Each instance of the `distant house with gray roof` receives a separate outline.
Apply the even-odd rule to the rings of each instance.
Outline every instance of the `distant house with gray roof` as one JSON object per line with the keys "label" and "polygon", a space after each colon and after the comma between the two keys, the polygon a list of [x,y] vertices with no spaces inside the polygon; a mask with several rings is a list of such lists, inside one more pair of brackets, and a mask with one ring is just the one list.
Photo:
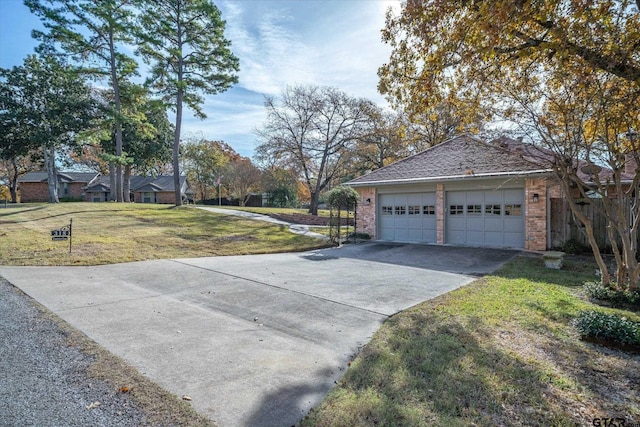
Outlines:
{"label": "distant house with gray roof", "polygon": [[[59,198],[65,200],[71,200],[95,202],[104,202],[109,200],[110,187],[110,177],[94,173],[58,172]],[[156,177],[130,176],[130,183],[131,200],[138,203],[162,203],[171,204],[175,202],[174,179],[173,175],[164,175]],[[19,179],[19,185],[22,202],[45,202],[49,200],[46,172],[31,172],[26,174]],[[192,194],[186,177],[180,176],[180,190],[184,200],[192,200]]]}
{"label": "distant house with gray roof", "polygon": [[[57,176],[58,180],[58,198],[64,200],[84,200],[84,189],[94,181],[98,177],[98,173],[72,172],[58,172]],[[47,172],[39,171],[35,172],[30,172],[22,176],[18,180],[18,184],[21,197],[20,198],[21,202],[45,202],[49,201],[48,178]]]}

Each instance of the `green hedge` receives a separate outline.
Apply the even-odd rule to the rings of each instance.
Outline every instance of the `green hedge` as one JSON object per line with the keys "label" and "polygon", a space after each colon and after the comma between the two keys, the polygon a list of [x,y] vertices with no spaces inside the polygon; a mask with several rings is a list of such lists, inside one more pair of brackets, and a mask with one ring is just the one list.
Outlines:
{"label": "green hedge", "polygon": [[640,324],[616,315],[603,313],[598,311],[582,311],[573,322],[574,326],[583,337],[590,338],[594,338],[606,341],[610,341],[640,347]]}
{"label": "green hedge", "polygon": [[640,290],[631,291],[627,290],[615,290],[598,282],[586,282],[584,285],[584,289],[587,296],[591,299],[593,299],[611,302],[613,304],[620,305],[625,304],[640,307]]}

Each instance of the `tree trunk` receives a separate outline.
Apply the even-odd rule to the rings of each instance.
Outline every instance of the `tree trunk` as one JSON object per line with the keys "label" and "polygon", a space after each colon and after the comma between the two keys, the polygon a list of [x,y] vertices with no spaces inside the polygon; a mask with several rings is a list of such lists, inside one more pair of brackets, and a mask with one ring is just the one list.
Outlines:
{"label": "tree trunk", "polygon": [[561,185],[562,191],[574,216],[583,224],[588,240],[596,261],[601,273],[601,283],[606,286],[610,286],[611,282],[611,276],[598,246],[593,230],[593,224],[578,208],[573,197],[571,189],[567,180],[563,176],[559,176],[559,180]]}
{"label": "tree trunk", "polygon": [[116,168],[115,180],[116,188],[116,201],[118,202],[122,202],[123,200],[123,191],[122,170],[122,165],[117,163]]}
{"label": "tree trunk", "polygon": [[122,111],[119,85],[116,66],[116,56],[113,37],[113,30],[110,29],[109,36],[110,66],[112,87],[114,91],[114,102],[116,111],[115,124],[116,148],[116,156],[118,156],[118,163],[116,167],[116,174],[115,185],[116,199],[119,203],[123,201],[123,195],[122,168],[121,157],[123,153],[122,127],[121,116]]}
{"label": "tree trunk", "polygon": [[9,189],[12,203],[17,203],[17,188],[19,175],[17,163],[15,158],[11,160],[11,165],[13,169],[13,173],[10,179],[10,184]]}
{"label": "tree trunk", "polygon": [[310,204],[308,212],[312,215],[318,216],[319,193],[318,192],[311,192]]}
{"label": "tree trunk", "polygon": [[109,200],[112,201],[116,201],[116,169],[114,165],[113,164],[109,164],[110,191],[109,196]]}
{"label": "tree trunk", "polygon": [[55,149],[53,145],[49,147],[45,147],[43,151],[45,155],[45,162],[46,166],[47,174],[49,197],[49,203],[59,203],[58,192],[57,172],[55,165]]}
{"label": "tree trunk", "polygon": [[629,269],[628,272],[628,287],[629,291],[635,291],[638,289],[638,285],[640,280],[640,265],[636,262],[634,267]]}
{"label": "tree trunk", "polygon": [[176,119],[173,150],[173,171],[174,177],[175,199],[175,206],[182,206],[182,198],[180,184],[179,149],[180,151],[180,138],[182,115],[182,106],[183,90],[178,88],[176,111]]}
{"label": "tree trunk", "polygon": [[123,191],[124,201],[127,202],[131,202],[130,193],[130,184],[131,170],[131,166],[129,165],[125,165],[125,167],[123,177]]}

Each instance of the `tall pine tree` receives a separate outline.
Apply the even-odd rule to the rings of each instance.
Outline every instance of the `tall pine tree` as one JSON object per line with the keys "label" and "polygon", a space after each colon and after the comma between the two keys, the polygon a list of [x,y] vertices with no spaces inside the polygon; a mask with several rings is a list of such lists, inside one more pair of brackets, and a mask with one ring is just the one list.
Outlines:
{"label": "tall pine tree", "polygon": [[115,129],[116,141],[114,161],[116,161],[115,197],[117,201],[129,200],[123,193],[122,170],[123,152],[122,131],[123,121],[120,94],[121,82],[136,72],[137,62],[131,57],[122,52],[122,46],[133,42],[135,30],[134,12],[139,0],[24,0],[32,13],[40,17],[47,32],[33,31],[34,37],[42,41],[41,50],[53,53],[58,46],[63,50],[59,54],[65,55],[84,65],[84,71],[100,78],[106,78],[114,94],[114,101],[111,114]]}
{"label": "tall pine tree", "polygon": [[230,51],[230,42],[224,36],[225,21],[222,20],[220,10],[209,0],[148,0],[144,4],[140,19],[143,30],[139,52],[148,63],[152,64],[152,75],[148,82],[176,112],[173,147],[173,164],[176,206],[182,205],[179,158],[183,103],[193,110],[197,117],[207,118],[201,107],[204,102],[203,94],[216,94],[226,90],[238,81],[239,61]]}

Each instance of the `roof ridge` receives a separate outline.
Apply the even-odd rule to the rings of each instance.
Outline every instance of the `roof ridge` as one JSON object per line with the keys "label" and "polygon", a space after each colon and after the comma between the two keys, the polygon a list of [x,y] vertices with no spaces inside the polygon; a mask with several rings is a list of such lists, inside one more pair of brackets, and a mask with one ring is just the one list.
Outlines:
{"label": "roof ridge", "polygon": [[419,152],[401,159],[379,168],[353,179],[356,180],[359,178],[370,174],[371,173],[377,172],[403,162],[408,161],[425,153],[443,145],[448,144],[457,139],[464,137],[466,137],[477,140],[477,138],[474,138],[466,132],[450,138],[442,142],[431,146]]}
{"label": "roof ridge", "polygon": [[403,182],[444,177],[451,178],[457,176],[484,176],[510,174],[520,175],[530,173],[541,173],[542,169],[530,160],[519,154],[520,150],[515,150],[522,145],[522,151],[526,151],[525,144],[506,136],[502,140],[505,144],[498,144],[500,139],[487,141],[469,133],[463,133],[401,160],[351,180],[348,184],[359,185],[375,182]]}

